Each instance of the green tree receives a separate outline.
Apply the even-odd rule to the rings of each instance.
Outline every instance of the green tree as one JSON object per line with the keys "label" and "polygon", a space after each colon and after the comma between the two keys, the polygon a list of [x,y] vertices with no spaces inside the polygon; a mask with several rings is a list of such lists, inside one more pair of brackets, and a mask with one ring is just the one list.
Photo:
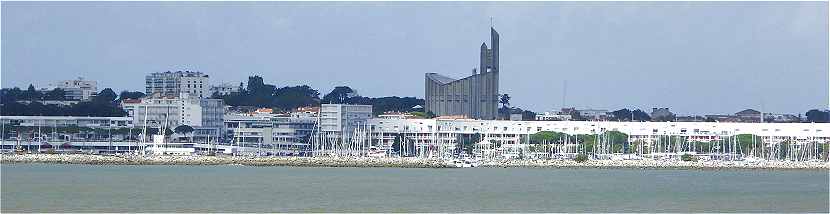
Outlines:
{"label": "green tree", "polygon": [[35,89],[35,88],[31,83],[23,94],[23,99],[28,100],[41,100],[42,96],[43,96],[41,92]]}
{"label": "green tree", "polygon": [[624,133],[617,131],[609,131],[605,133],[605,134],[611,144],[612,152],[629,152],[626,150],[630,149],[627,147],[628,139],[628,135]]}
{"label": "green tree", "polygon": [[506,107],[510,105],[510,98],[509,94],[503,94],[500,96],[499,103],[502,104],[502,107]]}
{"label": "green tree", "polygon": [[690,154],[686,153],[681,156],[681,160],[684,161],[697,161],[697,158],[694,156]]}
{"label": "green tree", "polygon": [[624,109],[617,110],[610,113],[613,115],[613,119],[619,121],[631,121],[631,118],[633,118],[633,112],[630,110],[626,108],[622,108]]}
{"label": "green tree", "polygon": [[274,106],[286,110],[294,109],[298,107],[311,106],[316,106],[320,104],[319,93],[318,91],[306,85],[296,86],[279,88],[274,91]]}
{"label": "green tree", "polygon": [[539,132],[532,134],[531,133],[530,142],[534,144],[538,144],[544,142],[552,143],[553,142],[557,142],[564,138],[567,134],[559,132],[549,131],[539,131]]}
{"label": "green tree", "polygon": [[191,126],[187,125],[178,125],[174,130],[175,133],[180,134],[188,134],[193,132],[194,130]]}
{"label": "green tree", "polygon": [[24,92],[19,88],[17,87],[13,87],[15,88],[6,88],[0,89],[0,103],[6,104],[18,101],[18,100],[23,99]]}
{"label": "green tree", "polygon": [[576,154],[578,155],[574,158],[574,162],[575,161],[579,163],[587,162],[589,159],[588,155],[586,154]]}
{"label": "green tree", "polygon": [[637,109],[633,111],[633,116],[635,121],[641,121],[639,122],[647,121],[651,121],[651,118],[648,113],[644,112],[643,110]]}
{"label": "green tree", "polygon": [[356,92],[348,86],[337,86],[329,93],[324,96],[321,102],[325,104],[349,104],[350,99],[357,96]]}
{"label": "green tree", "polygon": [[[755,149],[756,151],[754,152],[759,153],[760,151],[760,147],[763,146],[763,142],[761,137],[751,134],[740,134],[736,136],[736,137],[741,150],[741,153],[745,155],[749,155],[752,150]],[[755,142],[754,144],[752,143]]]}
{"label": "green tree", "polygon": [[48,92],[44,95],[45,100],[64,100],[66,99],[65,94],[66,96],[66,92],[63,89],[57,88],[54,89]]}
{"label": "green tree", "polygon": [[110,88],[105,88],[100,92],[93,98],[93,102],[100,103],[111,103],[115,101],[118,95]]}
{"label": "green tree", "polygon": [[125,90],[120,93],[118,97],[118,100],[133,99],[137,99],[145,96],[146,95],[142,92],[138,91],[127,91]]}

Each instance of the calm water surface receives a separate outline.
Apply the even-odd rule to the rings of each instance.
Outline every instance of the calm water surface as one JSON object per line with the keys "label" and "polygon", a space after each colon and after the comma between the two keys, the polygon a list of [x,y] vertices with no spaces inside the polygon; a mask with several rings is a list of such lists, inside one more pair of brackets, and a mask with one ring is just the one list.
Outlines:
{"label": "calm water surface", "polygon": [[2,178],[0,212],[276,212],[568,212],[828,212],[828,171],[706,170],[564,169],[492,169],[484,168],[460,169],[338,168],[247,167],[243,166],[109,166],[19,164],[2,166]]}

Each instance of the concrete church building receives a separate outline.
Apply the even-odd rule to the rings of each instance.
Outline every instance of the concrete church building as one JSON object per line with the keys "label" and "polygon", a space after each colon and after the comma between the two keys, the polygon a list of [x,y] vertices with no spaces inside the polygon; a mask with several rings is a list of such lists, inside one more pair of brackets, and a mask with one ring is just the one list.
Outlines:
{"label": "concrete church building", "polygon": [[461,79],[455,79],[435,73],[426,73],[425,78],[425,110],[430,111],[437,116],[462,116],[466,118],[492,120],[497,118],[499,94],[499,34],[491,27],[491,48],[488,48],[486,44],[482,43],[481,48],[479,73],[473,68],[472,75]]}

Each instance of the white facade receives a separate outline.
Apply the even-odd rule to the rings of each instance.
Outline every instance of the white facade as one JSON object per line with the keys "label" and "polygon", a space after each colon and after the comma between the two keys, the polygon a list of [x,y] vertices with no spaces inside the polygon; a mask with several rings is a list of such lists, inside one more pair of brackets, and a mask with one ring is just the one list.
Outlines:
{"label": "white facade", "polygon": [[367,122],[372,116],[372,105],[358,105],[336,104],[322,104],[320,116],[320,129],[324,132],[341,132],[348,133],[355,127],[367,124]]}
{"label": "white facade", "polygon": [[297,117],[285,115],[267,114],[229,114],[225,116],[225,128],[232,136],[233,144],[245,147],[253,147],[262,148],[266,151],[275,152],[289,150],[298,150],[309,145],[307,140],[315,129],[318,117]]}
{"label": "white facade", "polygon": [[32,127],[37,126],[43,127],[44,130],[50,130],[54,127],[63,127],[74,126],[92,128],[104,128],[108,127],[113,128],[130,128],[134,126],[132,118],[128,117],[87,117],[65,116],[2,116],[0,119],[3,125],[10,126],[28,126]]}
{"label": "white facade", "polygon": [[200,99],[191,97],[187,94],[181,97],[163,96],[149,96],[141,99],[133,100],[126,100],[122,101],[122,106],[133,119],[133,123],[137,126],[144,126],[146,117],[146,126],[157,127],[164,125],[172,129],[180,125],[187,125],[196,129],[197,135],[219,135],[223,124],[222,120],[224,113],[223,101],[220,99]]}
{"label": "white facade", "polygon": [[54,88],[58,88],[63,90],[66,92],[65,97],[70,100],[78,100],[85,101],[89,100],[96,95],[97,91],[97,82],[95,81],[85,80],[79,77],[77,80],[68,80],[60,81],[51,86]]}
{"label": "white facade", "polygon": [[158,93],[167,96],[179,96],[184,93],[189,94],[194,97],[205,98],[210,96],[209,91],[209,76],[200,72],[182,71],[172,72],[169,71],[165,72],[157,72],[146,76],[145,89],[147,95]]}
{"label": "white facade", "polygon": [[545,112],[541,114],[537,114],[536,116],[536,120],[539,121],[567,121],[572,119],[570,115],[564,114],[558,111],[554,111],[556,112]]}

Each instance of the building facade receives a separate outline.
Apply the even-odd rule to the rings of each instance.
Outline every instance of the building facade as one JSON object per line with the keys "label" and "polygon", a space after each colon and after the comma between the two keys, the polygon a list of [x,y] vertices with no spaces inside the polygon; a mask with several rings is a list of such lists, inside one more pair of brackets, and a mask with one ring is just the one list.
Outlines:
{"label": "building facade", "polygon": [[122,101],[122,106],[129,116],[133,118],[133,124],[140,126],[159,127],[164,126],[173,129],[180,125],[187,125],[195,128],[194,136],[220,136],[222,132],[224,111],[224,105],[222,99],[200,99],[184,93],[182,97],[168,96],[162,96],[158,94],[153,94],[140,99],[130,99]]}
{"label": "building facade", "polygon": [[134,124],[132,118],[128,117],[92,117],[60,116],[4,116],[0,118],[0,122],[5,126],[9,126],[42,127],[45,132],[51,132],[53,128],[60,127],[75,127],[98,128],[132,128]]}
{"label": "building facade", "polygon": [[455,79],[435,73],[427,73],[425,76],[425,110],[433,112],[436,116],[463,116],[467,118],[478,119],[496,119],[498,113],[499,87],[499,34],[491,27],[491,47],[489,49],[486,44],[482,43],[481,47],[479,73],[474,68],[471,76],[460,79]]}
{"label": "building facade", "polygon": [[56,82],[52,87],[62,89],[65,93],[65,97],[69,100],[88,101],[97,94],[97,82],[95,81],[85,80],[80,77],[76,80],[67,80]]}
{"label": "building facade", "polygon": [[372,116],[372,105],[358,105],[336,104],[322,104],[320,110],[319,118],[320,122],[320,132],[336,135],[340,135],[341,134],[347,138],[350,136],[354,129],[367,124],[367,122]]}
{"label": "building facade", "polygon": [[169,71],[165,72],[157,72],[146,76],[145,87],[146,94],[159,94],[167,96],[179,96],[183,93],[191,94],[193,97],[205,98],[210,96],[209,91],[209,76],[200,72],[182,71],[172,72]]}

